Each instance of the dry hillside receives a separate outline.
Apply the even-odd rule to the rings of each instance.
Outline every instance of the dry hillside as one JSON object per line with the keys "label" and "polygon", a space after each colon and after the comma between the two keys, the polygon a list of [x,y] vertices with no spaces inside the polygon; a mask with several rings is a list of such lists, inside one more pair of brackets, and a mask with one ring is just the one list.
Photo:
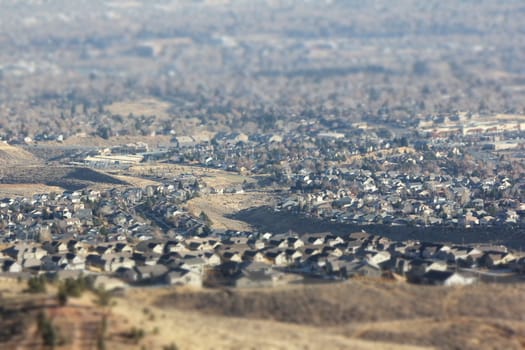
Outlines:
{"label": "dry hillside", "polygon": [[42,162],[29,152],[28,152],[21,148],[10,145],[4,142],[0,142],[0,167],[11,167],[19,165],[32,165],[39,164]]}
{"label": "dry hillside", "polygon": [[252,229],[250,225],[245,222],[233,219],[232,216],[239,211],[272,203],[271,197],[263,193],[247,192],[249,193],[225,194],[218,194],[202,195],[188,201],[186,205],[189,212],[197,217],[202,212],[206,212],[212,223],[212,227],[216,229],[229,229],[242,231]]}
{"label": "dry hillside", "polygon": [[0,184],[33,184],[60,187],[67,190],[76,190],[91,186],[108,184],[113,186],[122,185],[128,185],[123,181],[93,169],[81,167],[69,167],[65,166],[57,167],[35,166],[20,166],[4,169],[3,176],[0,180]]}
{"label": "dry hillside", "polygon": [[525,345],[525,285],[482,285],[454,288],[419,286],[392,282],[353,280],[349,283],[288,288],[284,289],[240,291],[236,290],[208,291],[192,293],[173,293],[159,299],[156,304],[162,308],[173,308],[210,314],[239,318],[271,320],[277,322],[319,327],[327,332],[341,335],[350,339],[369,340],[408,345],[427,346],[445,349],[522,349]]}
{"label": "dry hillside", "polygon": [[[179,349],[384,349],[522,349],[525,345],[525,285],[483,285],[453,288],[418,286],[386,281],[356,279],[345,283],[285,287],[273,289],[241,290],[193,290],[178,288],[134,288],[127,290],[123,296],[114,297],[110,307],[103,308],[93,303],[94,295],[85,292],[83,298],[71,298],[67,306],[61,307],[56,304],[55,289],[49,287],[47,295],[25,296],[16,293],[24,285],[0,281],[0,291],[4,298],[2,305],[8,306],[0,319],[0,325],[6,335],[14,332],[15,336],[0,338],[0,349],[4,345],[19,349],[32,349],[41,346],[41,336],[35,324],[37,310],[44,310],[67,338],[67,345],[56,349],[91,349],[95,347],[93,334],[100,334],[104,313],[108,315],[105,343],[107,349],[160,349],[173,343]],[[9,315],[5,311],[13,308],[13,300],[28,300],[19,305],[27,307]]]}

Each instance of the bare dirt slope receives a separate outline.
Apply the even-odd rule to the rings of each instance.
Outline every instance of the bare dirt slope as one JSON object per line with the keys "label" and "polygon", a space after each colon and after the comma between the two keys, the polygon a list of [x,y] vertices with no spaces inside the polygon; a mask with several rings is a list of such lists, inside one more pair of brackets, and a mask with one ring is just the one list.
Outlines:
{"label": "bare dirt slope", "polygon": [[4,142],[0,142],[0,167],[11,167],[19,165],[32,165],[41,164],[41,161],[32,154],[19,147],[12,146]]}
{"label": "bare dirt slope", "polygon": [[[187,309],[183,310],[165,305],[155,305],[154,301],[158,295],[166,295],[167,290],[149,289],[135,289],[128,292],[125,298],[117,299],[117,304],[112,310],[113,314],[121,318],[119,322],[123,329],[128,328],[132,325],[138,325],[145,330],[147,335],[134,348],[138,349],[143,346],[149,349],[159,349],[166,345],[176,344],[179,349],[321,349],[327,347],[331,349],[355,349],[360,350],[385,349],[428,349],[428,347],[405,346],[393,343],[373,341],[353,338],[319,327],[280,322],[271,320],[250,319],[205,313]],[[125,345],[118,342],[109,342],[108,346],[112,349],[129,349],[130,344]]]}
{"label": "bare dirt slope", "polygon": [[241,210],[268,204],[272,202],[271,197],[262,193],[255,193],[226,194],[217,194],[203,195],[199,197],[191,199],[186,205],[189,212],[196,216],[203,212],[207,214],[212,223],[212,227],[216,229],[228,229],[241,231],[253,229],[250,225],[242,221],[233,219],[232,216]]}
{"label": "bare dirt slope", "polygon": [[[282,287],[274,289],[237,290],[195,290],[180,288],[132,288],[119,297],[115,297],[108,308],[95,305],[92,293],[85,293],[81,299],[72,298],[66,307],[57,306],[54,288],[45,295],[19,295],[22,284],[10,282],[0,283],[4,305],[13,305],[12,300],[19,300],[19,304],[29,306],[10,316],[2,314],[0,325],[3,330],[18,327],[18,334],[6,343],[0,343],[0,348],[32,349],[41,346],[41,336],[35,327],[35,311],[43,309],[68,339],[67,345],[56,349],[93,349],[95,334],[100,334],[103,315],[108,315],[105,343],[107,349],[160,349],[173,343],[179,349],[440,349],[523,349],[525,345],[525,285],[481,285],[454,288],[417,286],[387,281],[356,279],[346,283]],[[19,289],[11,291],[8,283]],[[140,337],[131,337],[133,333],[141,333]]]}
{"label": "bare dirt slope", "polygon": [[63,188],[56,186],[49,186],[42,184],[0,184],[0,198],[8,197],[19,197],[17,196],[26,197],[30,197],[36,194],[59,193],[63,192],[65,190]]}
{"label": "bare dirt slope", "polygon": [[230,186],[239,185],[246,181],[247,182],[254,182],[255,180],[247,176],[240,175],[236,173],[222,170],[190,165],[168,164],[141,164],[130,167],[129,171],[131,175],[136,176],[154,175],[162,177],[166,177],[177,176],[185,174],[200,177],[205,184],[209,187],[218,190],[226,188]]}
{"label": "bare dirt slope", "polygon": [[64,190],[58,186],[48,186],[43,183],[36,184],[18,183],[9,183],[14,170],[22,167],[25,169],[30,168],[42,166],[42,161],[37,157],[20,147],[10,145],[4,142],[0,142],[0,197],[30,196],[36,193],[60,192]]}
{"label": "bare dirt slope", "polygon": [[57,167],[35,166],[21,166],[17,167],[12,167],[4,169],[3,176],[0,180],[1,184],[30,184],[52,186],[56,186],[70,191],[81,189],[90,186],[103,185],[105,184],[113,186],[122,185],[127,185],[127,183],[111,176],[86,167],[77,167],[63,166]]}
{"label": "bare dirt slope", "polygon": [[272,320],[279,323],[301,325],[305,326],[305,330],[316,327],[328,334],[337,334],[352,340],[369,340],[389,343],[448,349],[522,349],[525,345],[525,285],[482,285],[452,288],[408,285],[402,283],[362,280],[353,280],[348,283],[301,287],[290,287],[282,289],[242,291],[220,291],[193,293],[177,293],[160,297],[156,304],[164,309],[173,308],[206,314],[245,318],[249,320]]}

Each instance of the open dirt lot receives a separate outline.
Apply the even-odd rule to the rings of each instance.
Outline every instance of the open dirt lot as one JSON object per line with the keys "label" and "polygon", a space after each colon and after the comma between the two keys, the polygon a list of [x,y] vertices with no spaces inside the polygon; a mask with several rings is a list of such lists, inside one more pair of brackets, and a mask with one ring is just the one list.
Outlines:
{"label": "open dirt lot", "polygon": [[187,210],[197,217],[201,212],[205,212],[212,221],[212,227],[216,229],[228,229],[241,231],[253,229],[250,225],[245,222],[233,219],[232,216],[240,210],[248,209],[254,207],[271,204],[273,199],[268,195],[261,193],[248,192],[250,193],[228,194],[220,194],[204,195],[194,198],[187,202]]}
{"label": "open dirt lot", "polygon": [[26,197],[30,197],[35,194],[39,194],[50,193],[54,192],[57,193],[61,193],[65,190],[63,188],[56,186],[49,186],[42,184],[0,184],[0,198]]}
{"label": "open dirt lot", "polygon": [[129,171],[130,175],[139,176],[147,176],[154,175],[162,177],[173,177],[184,174],[190,174],[202,178],[202,181],[209,187],[217,189],[223,189],[230,186],[241,184],[245,181],[248,182],[254,182],[255,180],[247,176],[240,175],[236,173],[220,170],[188,165],[162,164],[146,164],[144,165],[138,165],[130,167]]}

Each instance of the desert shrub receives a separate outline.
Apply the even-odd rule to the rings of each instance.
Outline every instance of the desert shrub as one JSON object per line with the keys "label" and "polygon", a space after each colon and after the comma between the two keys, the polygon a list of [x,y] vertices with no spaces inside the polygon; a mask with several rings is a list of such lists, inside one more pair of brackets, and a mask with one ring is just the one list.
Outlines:
{"label": "desert shrub", "polygon": [[84,291],[88,289],[88,284],[86,280],[83,276],[80,276],[80,277],[76,279],[68,278],[63,282],[63,286],[65,293],[69,296],[76,297],[80,297],[83,293]]}
{"label": "desert shrub", "polygon": [[138,343],[145,335],[145,333],[143,329],[133,327],[126,335],[130,340],[136,343]]}
{"label": "desert shrub", "polygon": [[60,306],[63,306],[67,304],[68,299],[68,295],[65,289],[61,286],[58,288],[57,295],[57,300]]}
{"label": "desert shrub", "polygon": [[32,277],[28,280],[27,284],[28,286],[26,290],[29,293],[45,293],[47,289],[46,284],[47,283],[46,279],[43,275],[41,276]]}
{"label": "desert shrub", "polygon": [[43,344],[50,347],[61,346],[68,344],[69,340],[62,335],[59,328],[49,319],[45,313],[41,312],[42,313],[37,314],[37,326],[42,338]]}
{"label": "desert shrub", "polygon": [[95,302],[100,306],[110,306],[111,304],[111,300],[112,296],[110,291],[108,291],[101,287],[102,288],[95,289],[94,291],[96,298]]}

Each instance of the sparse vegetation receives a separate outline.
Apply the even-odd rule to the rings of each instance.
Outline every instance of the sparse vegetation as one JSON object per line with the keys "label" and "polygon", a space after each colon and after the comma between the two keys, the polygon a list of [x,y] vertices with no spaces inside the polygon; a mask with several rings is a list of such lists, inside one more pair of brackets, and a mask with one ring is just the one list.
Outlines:
{"label": "sparse vegetation", "polygon": [[[419,318],[473,317],[490,318],[496,314],[502,319],[519,320],[521,313],[525,312],[525,305],[515,305],[515,299],[525,288],[521,285],[509,285],[505,286],[485,284],[465,287],[439,287],[421,286],[385,281],[377,281],[364,279],[326,285],[281,288],[274,290],[244,290],[228,289],[211,292],[206,291],[193,293],[183,292],[161,297],[156,304],[162,308],[173,307],[185,310],[197,310],[218,315],[259,319],[266,319],[301,324],[334,326],[346,324],[350,322],[373,322],[379,320],[388,321]],[[449,309],[448,298],[453,298],[454,306]],[[412,303],[415,299],[420,302]]]}
{"label": "sparse vegetation", "polygon": [[44,275],[39,275],[41,276],[37,276],[29,278],[27,283],[27,287],[26,291],[29,293],[45,293],[47,290],[47,286],[46,288],[47,281]]}
{"label": "sparse vegetation", "polygon": [[88,289],[89,283],[85,277],[81,276],[76,279],[68,278],[63,281],[59,283],[57,291],[57,298],[59,305],[63,306],[66,305],[69,297],[81,297],[84,291]]}
{"label": "sparse vegetation", "polygon": [[65,306],[67,303],[68,299],[68,295],[65,289],[61,286],[58,288],[57,295],[57,300],[59,305],[61,306]]}
{"label": "sparse vegetation", "polygon": [[134,327],[126,333],[126,337],[136,344],[139,343],[142,338],[144,338],[145,334],[144,330],[142,328],[138,328]]}
{"label": "sparse vegetation", "polygon": [[71,341],[65,337],[60,331],[60,330],[48,316],[44,312],[40,312],[37,316],[37,322],[38,330],[42,337],[43,344],[52,348],[54,348],[57,346],[62,346],[67,344]]}
{"label": "sparse vegetation", "polygon": [[95,301],[97,305],[105,307],[110,306],[111,306],[112,297],[111,292],[102,287],[99,288],[94,290],[94,293],[96,297]]}

